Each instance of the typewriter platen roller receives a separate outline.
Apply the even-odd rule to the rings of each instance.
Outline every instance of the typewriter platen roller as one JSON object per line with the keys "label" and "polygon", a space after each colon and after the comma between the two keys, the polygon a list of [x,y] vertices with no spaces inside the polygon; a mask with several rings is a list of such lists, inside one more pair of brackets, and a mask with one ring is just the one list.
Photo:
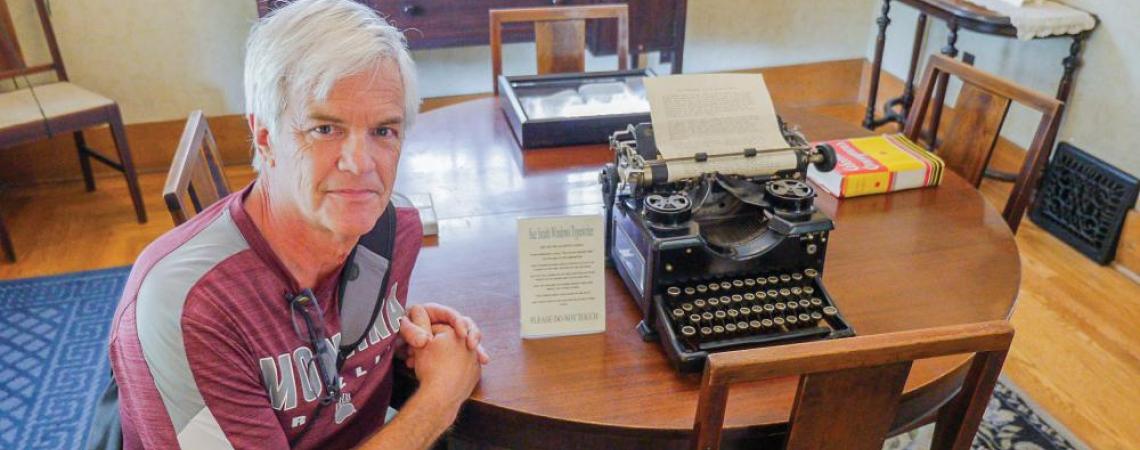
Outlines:
{"label": "typewriter platen roller", "polygon": [[825,146],[810,147],[800,134],[782,127],[789,147],[776,149],[742,149],[739,153],[710,155],[695,151],[692,157],[665,159],[658,154],[651,124],[639,124],[610,137],[615,160],[601,172],[607,224],[606,252],[644,316],[638,328],[646,340],[659,339],[672,362],[681,371],[700,371],[709,352],[814,339],[850,336],[855,334],[824,287],[822,280],[828,239],[834,223],[814,207],[815,190],[803,180],[809,164],[824,172],[835,166],[834,150]]}

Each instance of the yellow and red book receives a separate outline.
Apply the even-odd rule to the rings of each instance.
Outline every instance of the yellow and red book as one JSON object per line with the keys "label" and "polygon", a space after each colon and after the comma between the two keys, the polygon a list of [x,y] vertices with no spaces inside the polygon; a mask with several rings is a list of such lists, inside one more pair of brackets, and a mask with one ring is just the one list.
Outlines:
{"label": "yellow and red book", "polygon": [[808,179],[837,197],[842,198],[883,193],[939,185],[945,165],[939,157],[920,147],[900,134],[820,142],[830,145],[836,151],[837,165],[831,172],[820,172],[809,166]]}

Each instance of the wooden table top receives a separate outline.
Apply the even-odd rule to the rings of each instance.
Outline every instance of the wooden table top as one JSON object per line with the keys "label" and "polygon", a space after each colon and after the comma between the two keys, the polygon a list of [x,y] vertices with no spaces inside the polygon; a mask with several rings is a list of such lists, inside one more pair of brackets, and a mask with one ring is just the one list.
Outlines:
{"label": "wooden table top", "polygon": [[[484,333],[484,344],[494,360],[483,369],[482,380],[457,422],[458,430],[506,445],[534,447],[555,445],[559,439],[544,439],[543,431],[594,433],[625,439],[671,438],[682,444],[693,424],[700,374],[678,375],[657,342],[643,342],[634,328],[642,317],[614,270],[606,270],[606,330],[603,334],[528,340],[520,339],[516,219],[523,216],[598,213],[602,211],[598,170],[613,157],[606,145],[520,151],[494,98],[466,102],[421,115],[406,141],[396,188],[402,193],[431,192],[439,220],[439,236],[427,241],[413,274],[410,301],[445,303],[476,319]],[[940,187],[838,201],[822,191],[816,205],[836,222],[825,266],[825,285],[858,335],[1008,318],[1019,287],[1020,265],[1014,238],[999,215],[972,186],[949,172]],[[746,385],[731,392],[725,423],[726,437],[780,426],[787,420],[796,384],[789,378]],[[923,417],[956,390],[965,356],[917,362],[911,373],[896,423],[897,428]],[[800,126],[809,139],[819,140],[868,135],[864,129],[834,119],[782,109],[784,120]]]}

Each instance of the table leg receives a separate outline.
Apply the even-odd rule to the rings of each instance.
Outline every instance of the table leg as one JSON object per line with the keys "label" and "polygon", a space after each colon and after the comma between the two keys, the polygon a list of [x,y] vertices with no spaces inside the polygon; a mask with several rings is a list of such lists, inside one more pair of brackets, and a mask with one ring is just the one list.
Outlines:
{"label": "table leg", "polygon": [[925,40],[927,15],[924,13],[920,13],[917,20],[916,29],[906,83],[902,95],[889,100],[884,105],[884,121],[890,120],[897,123],[904,128],[909,115],[914,95],[914,79],[923,44]]}
{"label": "table leg", "polygon": [[874,114],[877,99],[886,34],[886,30],[890,23],[889,15],[890,7],[890,0],[883,0],[880,17],[876,20],[879,28],[875,46],[875,52],[872,65],[870,85],[867,100],[867,106],[865,116],[863,123],[864,128],[872,130],[876,127],[875,123]]}
{"label": "table leg", "polygon": [[[933,101],[938,107],[933,108],[931,118],[931,128],[929,134],[929,149],[936,150],[938,141],[937,136],[942,110],[942,104],[944,103],[948,81],[948,74],[942,74],[937,81],[934,100]],[[955,20],[948,21],[949,33],[946,46],[941,49],[941,53],[951,58],[957,57],[958,51],[956,44],[959,26]]]}

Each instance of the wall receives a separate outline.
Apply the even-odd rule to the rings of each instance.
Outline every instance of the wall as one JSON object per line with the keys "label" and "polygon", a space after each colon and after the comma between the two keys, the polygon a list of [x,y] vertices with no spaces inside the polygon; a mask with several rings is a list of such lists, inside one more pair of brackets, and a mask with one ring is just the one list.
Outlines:
{"label": "wall", "polygon": [[[203,108],[208,115],[240,113],[243,109],[241,74],[243,46],[251,22],[256,19],[255,0],[184,0],[168,2],[149,0],[51,0],[52,18],[72,80],[119,101],[128,124],[184,118],[189,109]],[[772,0],[689,0],[685,72],[703,72],[863,57],[873,13],[873,0],[802,0],[791,2]],[[419,64],[423,94],[430,97],[490,91],[490,54],[488,46],[414,51],[413,55]],[[7,0],[20,30],[20,40],[33,63],[48,61],[47,53],[40,44],[32,0]],[[533,44],[510,44],[504,49],[505,73],[534,73]],[[588,69],[616,68],[615,58],[589,58]],[[652,64],[659,73],[668,73],[669,67]]]}
{"label": "wall", "polygon": [[[1067,4],[1092,12],[1100,18],[1101,23],[1086,42],[1082,54],[1083,65],[1077,71],[1072,96],[1059,132],[1059,140],[1067,141],[1135,176],[1140,176],[1140,154],[1133,143],[1140,142],[1140,127],[1137,123],[1134,100],[1140,98],[1140,28],[1140,2],[1129,0],[1062,0]],[[976,54],[975,66],[1052,95],[1056,92],[1062,71],[1061,61],[1069,52],[1071,39],[1043,39],[1024,41],[960,31],[956,48]],[[905,80],[917,14],[915,10],[893,1],[884,62],[885,70]],[[1040,116],[1022,107],[1011,110],[1004,136],[1024,147],[1028,145]],[[929,29],[923,55],[938,52],[945,44],[948,32],[944,22],[931,19],[928,23]],[[866,58],[873,57],[874,30],[868,40]],[[876,14],[881,3],[876,2]],[[921,77],[921,64],[917,77]]]}

